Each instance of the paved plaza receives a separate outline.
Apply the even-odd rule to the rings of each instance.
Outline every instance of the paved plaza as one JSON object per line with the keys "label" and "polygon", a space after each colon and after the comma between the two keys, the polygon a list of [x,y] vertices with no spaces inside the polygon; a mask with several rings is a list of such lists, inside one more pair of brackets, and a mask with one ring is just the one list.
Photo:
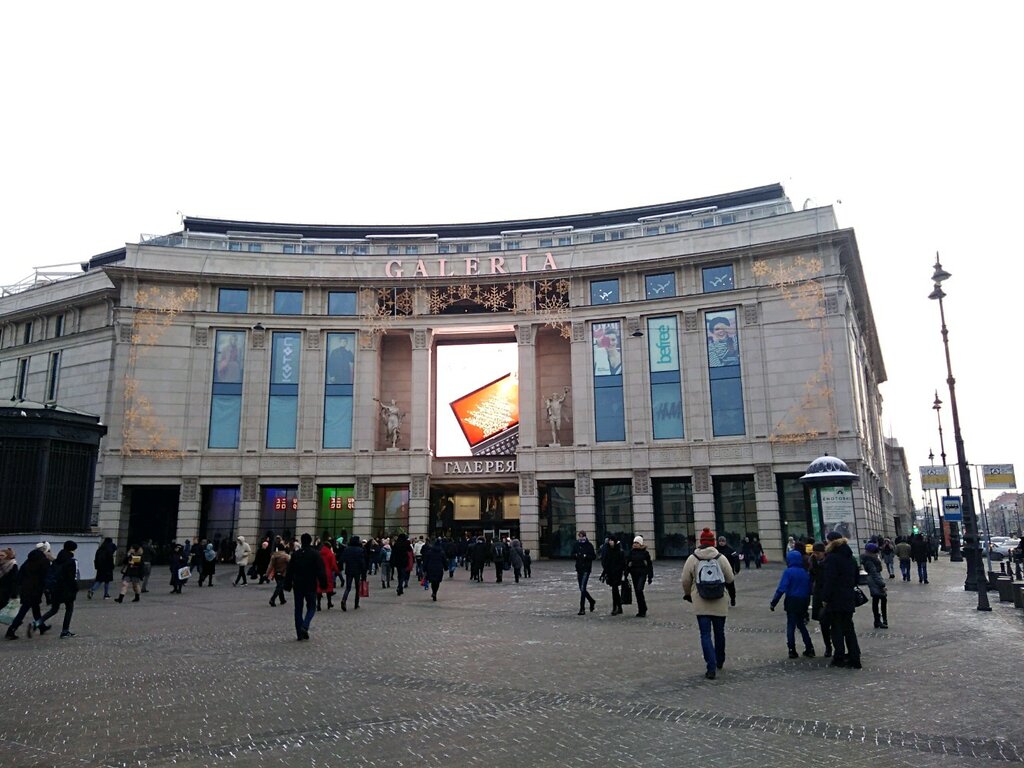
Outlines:
{"label": "paved plaza", "polygon": [[992,614],[975,612],[976,596],[963,591],[961,564],[933,564],[930,586],[890,581],[889,630],[871,630],[870,609],[857,611],[864,670],[828,669],[826,659],[786,658],[784,612],[767,610],[782,567],[740,573],[737,605],[727,621],[728,663],[715,681],[705,680],[695,621],[680,596],[681,561],[657,562],[647,619],[634,618],[635,606],[612,618],[608,588],[592,580],[598,610],[580,618],[571,562],[537,563],[530,581],[475,584],[464,570],[443,583],[437,604],[415,587],[400,598],[375,582],[358,611],[323,610],[313,622],[311,642],[295,642],[291,606],[270,608],[268,586],[230,587],[229,568],[222,568],[215,589],[187,586],[182,596],[166,594],[162,570],[141,603],[78,599],[73,628],[78,637],[60,641],[57,632],[0,645],[4,698],[0,714],[0,766],[186,766],[233,765],[388,766],[778,766],[962,766],[1024,761],[1024,718],[1018,676],[1024,640],[1024,614],[994,599]]}

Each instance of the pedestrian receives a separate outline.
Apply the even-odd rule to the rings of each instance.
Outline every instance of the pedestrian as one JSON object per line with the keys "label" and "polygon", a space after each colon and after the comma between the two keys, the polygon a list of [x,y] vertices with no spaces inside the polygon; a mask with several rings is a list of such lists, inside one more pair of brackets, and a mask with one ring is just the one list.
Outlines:
{"label": "pedestrian", "polygon": [[37,628],[42,635],[51,628],[41,621],[41,605],[43,598],[45,582],[50,562],[42,548],[36,546],[27,556],[24,563],[18,570],[18,590],[21,602],[21,607],[8,628],[5,636],[7,640],[17,639],[17,631],[28,612],[32,611],[33,621],[28,624],[27,635],[31,637],[33,630]]}
{"label": "pedestrian", "polygon": [[96,574],[93,585],[87,592],[87,598],[91,600],[93,595],[102,583],[105,600],[110,598],[109,591],[110,584],[114,577],[114,557],[116,550],[116,546],[113,542],[111,537],[106,537],[97,549],[94,558],[94,566]]}
{"label": "pedestrian", "polygon": [[310,626],[316,612],[316,596],[318,592],[327,589],[327,573],[321,555],[312,547],[312,535],[304,532],[301,536],[301,547],[293,553],[288,563],[285,582],[285,590],[293,592],[295,630],[299,641],[308,640]]}
{"label": "pedestrian", "polygon": [[632,580],[638,611],[636,616],[642,618],[647,615],[647,605],[644,593],[645,585],[651,584],[653,580],[653,564],[642,536],[638,535],[633,538],[632,546],[627,556],[626,569]]}
{"label": "pedestrian", "polygon": [[272,555],[272,551],[270,547],[270,539],[264,538],[256,552],[253,562],[258,578],[258,585],[264,584],[269,582],[267,571]]}
{"label": "pedestrian", "polygon": [[871,596],[874,621],[874,628],[888,628],[887,615],[887,593],[885,581],[882,575],[882,566],[878,556],[879,550],[878,543],[868,542],[865,546],[864,554],[860,562],[867,575],[867,583]]}
{"label": "pedestrian", "polygon": [[761,568],[762,562],[763,549],[756,535],[748,533],[742,545],[742,552],[744,563],[744,568],[749,569],[752,564],[756,566],[757,570]]}
{"label": "pedestrian", "polygon": [[401,596],[408,584],[410,569],[410,560],[412,556],[412,548],[405,533],[400,533],[392,546],[391,559],[391,565],[395,573],[397,583],[396,594]]}
{"label": "pedestrian", "polygon": [[201,571],[199,586],[202,587],[204,580],[208,580],[208,587],[213,587],[213,579],[216,569],[217,554],[215,544],[211,542],[206,544],[202,554]]}
{"label": "pedestrian", "polygon": [[437,538],[433,543],[425,546],[421,551],[423,570],[431,589],[431,596],[433,601],[437,601],[437,593],[447,565],[447,559],[441,541]]}
{"label": "pedestrian", "polygon": [[276,605],[276,600],[279,600],[282,605],[287,603],[284,586],[288,563],[290,558],[283,543],[278,542],[270,560],[266,574],[268,579],[273,579],[275,585],[275,589],[270,599],[269,603],[272,607]]}
{"label": "pedestrian", "polygon": [[483,582],[483,575],[488,549],[488,547],[482,535],[474,539],[469,549],[469,553],[471,565],[471,579],[481,583]]}
{"label": "pedestrian", "polygon": [[509,551],[511,562],[511,566],[513,570],[515,583],[519,583],[524,566],[525,561],[524,550],[521,542],[517,537],[510,540]]}
{"label": "pedestrian", "polygon": [[[324,566],[327,579],[327,587],[317,588],[317,611],[322,610],[322,599],[325,593],[327,597],[327,609],[333,608],[333,597],[335,593],[335,587],[336,579],[341,573],[335,553],[330,539],[325,538],[320,545],[319,554]],[[362,561],[363,555],[361,546],[359,546],[358,556]],[[354,537],[357,543],[359,537]]]}
{"label": "pedestrian", "polygon": [[506,544],[500,538],[496,538],[491,548],[491,557],[495,568],[496,578],[496,583],[501,583],[503,574],[505,560],[508,554],[506,550]]}
{"label": "pedestrian", "polygon": [[929,544],[920,533],[913,535],[910,545],[911,551],[911,556],[917,565],[917,570],[919,583],[928,584],[928,577],[927,564],[930,557],[930,553]]}
{"label": "pedestrian", "polygon": [[911,581],[911,573],[912,551],[911,545],[904,539],[899,539],[894,548],[896,557],[899,561],[899,565],[902,578],[902,581],[907,582]]}
{"label": "pedestrian", "polygon": [[597,556],[592,543],[588,540],[586,532],[582,530],[578,534],[577,541],[573,544],[572,555],[575,562],[575,567],[580,595],[580,599],[578,615],[585,615],[585,603],[589,601],[589,608],[592,613],[597,603],[587,590],[588,581],[592,571],[592,565]]}
{"label": "pedestrian", "polygon": [[823,609],[829,614],[834,650],[831,666],[861,669],[861,654],[853,619],[856,606],[854,600],[854,590],[857,584],[859,569],[847,540],[836,530],[827,535],[826,553],[823,565],[822,580],[822,591]]}
{"label": "pedestrian", "polygon": [[699,536],[699,547],[689,556],[684,564],[682,576],[683,599],[691,603],[698,622],[703,655],[706,665],[705,678],[715,680],[717,670],[723,669],[726,658],[725,623],[730,603],[725,599],[726,585],[734,580],[734,574],[727,558],[720,554],[715,546],[716,538],[713,531],[704,527]]}
{"label": "pedestrian", "polygon": [[812,546],[811,560],[809,572],[812,586],[811,618],[819,622],[819,628],[822,635],[824,646],[823,658],[832,658],[832,650],[831,621],[828,613],[824,611],[822,595],[822,588],[823,566],[826,549],[825,542],[815,542]]}
{"label": "pedestrian", "polygon": [[18,567],[16,554],[13,548],[8,547],[0,551],[0,609],[4,608],[11,599],[16,595],[18,582]]}
{"label": "pedestrian", "polygon": [[151,574],[155,552],[151,538],[147,539],[142,546],[143,579],[141,585],[142,594],[148,592],[148,585]]}
{"label": "pedestrian", "polygon": [[238,571],[232,586],[238,586],[240,581],[243,587],[247,585],[247,579],[246,572],[251,556],[251,547],[246,541],[244,536],[240,535],[236,537],[236,544],[234,552],[235,563],[238,567]]}
{"label": "pedestrian", "polygon": [[76,633],[70,632],[70,626],[77,594],[79,573],[74,553],[77,548],[77,542],[68,539],[64,544],[62,549],[51,567],[56,569],[56,577],[52,593],[52,608],[33,623],[34,627],[38,628],[45,624],[46,620],[55,616],[63,605],[65,610],[61,635],[61,639],[74,637]]}
{"label": "pedestrian", "polygon": [[[717,548],[720,554],[724,555],[729,561],[734,573],[734,579],[740,570],[741,558],[734,548],[728,545],[726,536],[719,536],[717,540]],[[736,594],[735,581],[726,584],[726,588],[730,599],[730,606],[736,606]]]}
{"label": "pedestrian", "polygon": [[523,550],[523,556],[524,578],[531,578],[532,560],[530,549],[527,548]]}
{"label": "pedestrian", "polygon": [[452,538],[442,538],[444,553],[447,564],[449,579],[454,578],[454,574],[457,567],[457,546]]}
{"label": "pedestrian", "polygon": [[182,545],[176,544],[173,547],[169,562],[171,576],[170,583],[172,587],[171,594],[182,594],[181,590],[187,579],[181,579],[181,569],[185,568],[187,562]]}
{"label": "pedestrian", "polygon": [[770,603],[772,612],[780,600],[785,596],[784,607],[787,617],[787,626],[786,635],[789,659],[798,659],[795,643],[795,634],[798,629],[804,644],[804,657],[815,657],[815,652],[811,638],[806,626],[806,622],[811,596],[811,578],[805,567],[802,552],[794,548],[786,553],[787,567],[783,573],[776,591]]}
{"label": "pedestrian", "polygon": [[423,536],[420,536],[413,545],[413,552],[415,563],[415,567],[416,577],[419,582],[423,577],[422,570],[422,551],[425,544]]}
{"label": "pedestrian", "polygon": [[625,559],[622,551],[615,537],[609,536],[606,540],[603,554],[601,559],[602,569],[599,580],[611,587],[612,599],[612,610],[610,615],[614,616],[622,613],[621,593],[620,589],[625,571]]}
{"label": "pedestrian", "polygon": [[144,575],[143,554],[143,547],[137,543],[131,546],[126,554],[122,569],[122,579],[118,596],[114,601],[122,604],[129,587],[133,590],[134,594],[133,602],[139,602]]}
{"label": "pedestrian", "polygon": [[391,580],[391,558],[392,550],[390,538],[384,537],[381,541],[378,555],[380,576],[382,589],[389,589]]}
{"label": "pedestrian", "polygon": [[888,574],[889,579],[895,579],[894,562],[895,548],[892,540],[887,537],[883,539],[880,549],[880,553]]}
{"label": "pedestrian", "polygon": [[347,601],[351,588],[355,584],[354,610],[359,608],[359,584],[367,578],[366,560],[363,546],[358,535],[353,535],[350,539],[342,554],[342,564],[344,569],[345,587],[341,602],[341,611],[347,611]]}

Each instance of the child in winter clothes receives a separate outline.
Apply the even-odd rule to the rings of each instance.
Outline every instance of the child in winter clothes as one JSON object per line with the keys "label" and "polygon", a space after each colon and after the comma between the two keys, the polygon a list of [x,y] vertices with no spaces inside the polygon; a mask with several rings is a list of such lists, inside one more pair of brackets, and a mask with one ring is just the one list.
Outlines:
{"label": "child in winter clothes", "polygon": [[787,614],[787,643],[789,651],[789,658],[799,658],[795,647],[795,631],[799,629],[805,646],[804,657],[814,657],[815,653],[812,641],[806,626],[806,620],[810,603],[811,587],[810,576],[803,563],[803,556],[799,551],[793,550],[787,553],[787,567],[784,571],[777,589],[769,606],[773,612],[779,600],[785,595],[784,607]]}

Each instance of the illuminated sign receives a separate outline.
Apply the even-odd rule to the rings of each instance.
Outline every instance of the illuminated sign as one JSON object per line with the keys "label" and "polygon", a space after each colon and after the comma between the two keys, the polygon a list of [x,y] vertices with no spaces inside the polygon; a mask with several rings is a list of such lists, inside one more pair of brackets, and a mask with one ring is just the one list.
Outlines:
{"label": "illuminated sign", "polygon": [[459,460],[444,461],[444,475],[478,475],[516,473],[516,458],[509,457],[504,459],[472,460],[463,461]]}
{"label": "illuminated sign", "polygon": [[543,263],[538,271],[529,261],[529,254],[524,253],[519,255],[517,264],[515,259],[506,260],[506,256],[500,255],[485,257],[467,257],[463,259],[450,260],[443,258],[432,260],[418,259],[414,262],[395,259],[390,260],[383,266],[386,278],[427,277],[446,277],[506,274],[520,272],[558,270],[558,266],[551,252],[545,254]]}

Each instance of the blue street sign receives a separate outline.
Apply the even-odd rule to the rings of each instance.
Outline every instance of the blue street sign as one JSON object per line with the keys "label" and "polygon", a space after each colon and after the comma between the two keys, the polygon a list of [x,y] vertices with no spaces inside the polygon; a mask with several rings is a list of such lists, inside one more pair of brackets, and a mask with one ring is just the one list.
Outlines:
{"label": "blue street sign", "polygon": [[958,496],[942,496],[942,506],[944,519],[948,522],[962,522],[962,515],[961,498]]}

